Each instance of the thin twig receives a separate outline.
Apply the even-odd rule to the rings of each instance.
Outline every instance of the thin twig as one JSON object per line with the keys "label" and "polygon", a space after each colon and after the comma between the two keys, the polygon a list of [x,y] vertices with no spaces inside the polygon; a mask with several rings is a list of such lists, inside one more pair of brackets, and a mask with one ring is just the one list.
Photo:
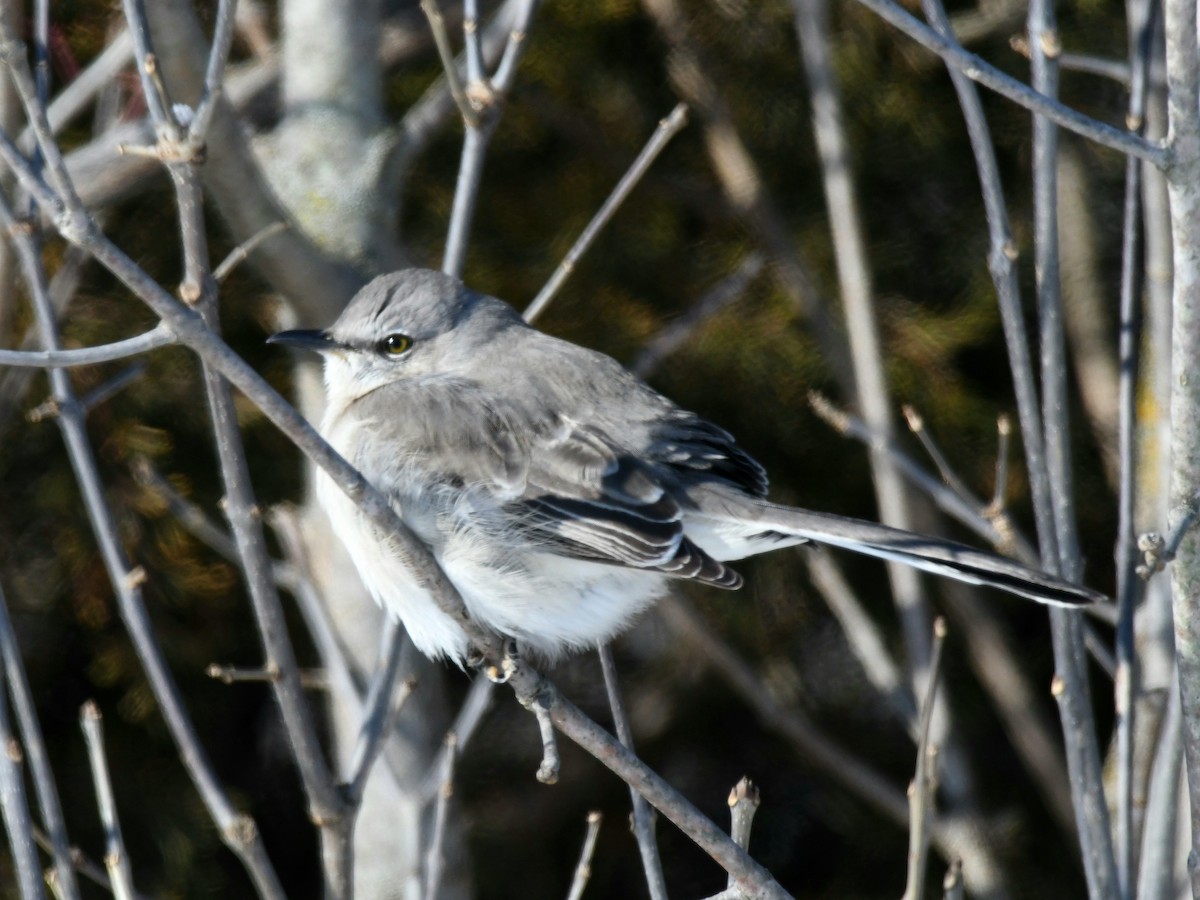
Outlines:
{"label": "thin twig", "polygon": [[176,343],[175,337],[165,326],[160,324],[144,334],[108,344],[85,348],[66,350],[49,350],[27,351],[0,350],[0,366],[9,366],[35,368],[69,367],[99,364],[123,359]]}
{"label": "thin twig", "polygon": [[852,652],[871,684],[915,739],[918,723],[916,703],[899,667],[880,630],[868,614],[831,553],[805,553],[803,558],[814,584],[837,620]]}
{"label": "thin twig", "polygon": [[1166,168],[1171,161],[1169,151],[1163,146],[1086,116],[1012,78],[974,54],[962,48],[956,41],[943,35],[918,20],[892,0],[857,0],[863,5],[926,48],[941,57],[945,63],[966,76],[1038,115],[1099,144],[1146,161],[1161,169]]}
{"label": "thin twig", "polygon": [[946,634],[945,621],[939,617],[934,621],[929,684],[927,693],[922,701],[915,776],[908,790],[910,816],[909,847],[906,886],[902,900],[917,900],[923,893],[929,839],[930,815],[937,783],[936,770],[937,747],[930,743],[931,726]]}
{"label": "thin twig", "polygon": [[1183,741],[1178,680],[1173,680],[1146,795],[1145,826],[1143,831],[1137,891],[1137,900],[1153,900],[1178,895],[1175,880],[1178,819],[1183,772]]}
{"label": "thin twig", "polygon": [[[1042,393],[1041,425],[1043,436],[1050,505],[1038,514],[1038,531],[1043,543],[1042,563],[1048,571],[1076,582],[1082,573],[1071,456],[1068,371],[1060,274],[1058,191],[1058,128],[1048,115],[1034,109],[1032,142],[1035,270]],[[1056,678],[1062,689],[1055,693],[1061,720],[1084,872],[1091,898],[1113,897],[1119,886],[1107,805],[1104,796],[1099,746],[1087,672],[1082,618],[1054,608],[1049,612]],[[1032,88],[1050,100],[1058,99],[1058,57],[1061,47],[1053,0],[1031,0],[1027,20],[1031,57]],[[1048,541],[1048,530],[1053,529],[1053,548]]]}
{"label": "thin twig", "polygon": [[454,768],[455,768],[457,736],[451,731],[446,734],[443,743],[445,752],[442,756],[442,766],[434,814],[434,821],[428,849],[425,855],[425,878],[423,900],[436,900],[440,889],[445,860],[443,853],[444,836],[446,829],[448,806],[453,793]]}
{"label": "thin twig", "polygon": [[[1120,294],[1118,413],[1118,451],[1120,466],[1116,559],[1118,619],[1116,633],[1116,666],[1114,690],[1116,721],[1117,774],[1114,837],[1118,883],[1122,898],[1133,900],[1137,883],[1138,834],[1135,825],[1135,745],[1138,696],[1141,690],[1141,669],[1136,656],[1134,616],[1145,582],[1137,576],[1138,561],[1136,513],[1138,482],[1136,442],[1138,427],[1137,400],[1141,337],[1142,269],[1141,265],[1142,165],[1131,157],[1126,164],[1122,236]],[[1141,134],[1145,120],[1154,14],[1151,0],[1129,2],[1129,72],[1133,76],[1126,121]]]}
{"label": "thin twig", "polygon": [[[633,829],[638,846],[649,894],[652,900],[666,900],[667,895],[665,881],[655,835],[655,822],[653,812],[643,798],[631,789]],[[604,642],[596,648],[600,660],[603,677],[617,736],[624,746],[633,751],[632,731],[622,701],[618,677],[610,643]]]}
{"label": "thin twig", "polygon": [[59,892],[66,898],[79,898],[79,886],[74,874],[68,837],[60,801],[28,678],[23,665],[17,640],[2,587],[0,587],[0,653],[8,689],[33,778],[33,784],[42,820],[48,833],[49,851],[54,861],[54,870]]}
{"label": "thin twig", "polygon": [[837,407],[820,393],[810,392],[808,396],[810,405],[817,414],[839,432],[869,445],[882,447],[891,457],[904,476],[931,498],[939,508],[979,535],[1002,553],[1009,553],[1027,564],[1038,566],[1037,552],[1019,532],[1003,510],[998,510],[995,515],[977,498],[968,492],[965,496],[934,477],[912,457],[892,441],[885,438],[860,419]]}
{"label": "thin twig", "polygon": [[602,814],[598,811],[590,811],[587,817],[587,828],[579,859],[575,868],[571,885],[566,900],[581,900],[591,875],[592,869],[591,864],[599,831],[602,823]]}
{"label": "thin twig", "polygon": [[44,897],[43,882],[33,831],[33,824],[26,797],[22,767],[24,756],[21,744],[13,735],[9,722],[7,698],[4,691],[0,691],[0,811],[2,815],[22,900],[40,900]]}
{"label": "thin twig", "polygon": [[406,634],[393,617],[387,616],[381,638],[380,658],[364,701],[364,713],[358,739],[349,769],[351,776],[348,780],[347,795],[351,803],[356,805],[361,802],[372,767],[392,730],[401,707],[415,687],[415,680],[410,678],[404,682],[398,690],[396,686]]}
{"label": "thin twig", "polygon": [[648,378],[666,358],[676,351],[695,331],[727,308],[741,297],[748,286],[763,270],[765,263],[763,256],[755,251],[746,256],[737,268],[711,288],[684,314],[645,342],[642,350],[630,365],[630,370],[643,379]]}
{"label": "thin twig", "polygon": [[[205,668],[205,675],[226,685],[243,684],[268,684],[277,681],[279,677],[278,672],[265,668],[244,668],[214,663]],[[301,669],[301,682],[306,689],[328,691],[329,683],[325,671],[321,669]]]}
{"label": "thin twig", "polygon": [[[1061,69],[1096,75],[1107,78],[1126,88],[1130,86],[1130,68],[1127,62],[1061,51],[1058,56],[1058,64]],[[1030,55],[1029,41],[1025,33],[1009,38],[1009,45],[1014,51],[1028,59]]]}
{"label": "thin twig", "polygon": [[916,435],[925,451],[933,462],[942,478],[950,488],[964,498],[972,498],[972,492],[958,475],[924,425],[924,419],[913,406],[906,404],[902,406],[902,411],[911,432]]}
{"label": "thin twig", "polygon": [[446,762],[443,758],[446,753],[462,754],[490,705],[495,689],[495,683],[485,677],[474,679],[470,688],[449,731],[455,735],[455,740],[452,745],[444,741],[438,755],[430,763],[427,771],[415,793],[422,802],[426,802],[432,798],[440,787],[442,776]]}
{"label": "thin twig", "polygon": [[[812,126],[821,167],[821,178],[829,221],[854,383],[853,396],[869,426],[887,439],[895,435],[895,416],[883,359],[883,348],[862,219],[842,107],[841,95],[831,48],[830,0],[793,0],[794,22],[811,105]],[[908,674],[915,694],[925,693],[930,675],[932,614],[921,579],[913,568],[889,561],[886,569],[907,655]],[[913,498],[900,470],[881,447],[869,445],[869,467],[881,523],[905,530],[915,528]],[[976,806],[971,774],[960,747],[947,741],[948,792],[965,807]],[[938,702],[933,727],[940,740],[949,730],[949,714],[946,702]]]}
{"label": "thin twig", "polygon": [[[745,850],[749,851],[751,829],[753,820],[761,801],[759,789],[747,778],[743,776],[731,790],[727,801],[731,814],[731,823],[730,834],[734,842]],[[727,882],[727,890],[734,890],[735,886],[731,878]]]}
{"label": "thin twig", "polygon": [[145,374],[147,368],[145,362],[139,362],[127,368],[117,375],[99,385],[80,398],[80,404],[85,414],[89,413],[119,393]]}
{"label": "thin twig", "polygon": [[493,79],[484,78],[467,86],[469,93],[465,99],[472,114],[464,113],[465,134],[442,264],[442,271],[455,276],[461,276],[465,263],[467,243],[475,212],[488,145],[500,119],[500,115],[526,42],[524,37],[536,5],[535,0],[524,0],[524,5],[519,8],[506,49]]}
{"label": "thin twig", "polygon": [[477,0],[463,0],[463,26],[465,55],[468,84],[481,83],[485,78],[485,69],[480,38]]}
{"label": "thin twig", "polygon": [[678,103],[668,116],[660,121],[652,136],[600,208],[594,215],[541,290],[524,311],[523,316],[527,322],[533,322],[546,308],[598,235],[668,143],[687,123],[688,104]]}
{"label": "thin twig", "polygon": [[[105,869],[93,861],[76,846],[71,846],[70,851],[70,859],[73,870],[89,881],[111,894],[112,886],[110,879]],[[42,850],[48,853],[52,853],[52,847],[49,836],[35,825],[34,830],[34,837],[37,844]],[[137,894],[134,900],[146,900],[145,895]]]}
{"label": "thin twig", "polygon": [[277,221],[261,229],[230,251],[218,266],[213,270],[213,279],[220,284],[238,265],[247,259],[254,250],[271,237],[289,228],[290,224],[285,221]]}
{"label": "thin twig", "polygon": [[997,445],[993,497],[987,509],[994,515],[1002,515],[1006,504],[1009,463],[1009,449],[1011,441],[1012,427],[1011,418],[1007,415],[999,415],[997,419]]}
{"label": "thin twig", "polygon": [[187,124],[187,140],[194,145],[202,145],[208,133],[217,103],[222,93],[222,84],[231,46],[236,23],[236,0],[220,0],[217,7],[213,38],[205,73],[202,93],[197,102],[191,122]]}
{"label": "thin twig", "polygon": [[104,826],[106,838],[105,864],[116,900],[132,900],[136,895],[129,858],[121,832],[104,745],[100,711],[94,702],[88,701],[80,709],[80,725],[85,739],[101,820]]}

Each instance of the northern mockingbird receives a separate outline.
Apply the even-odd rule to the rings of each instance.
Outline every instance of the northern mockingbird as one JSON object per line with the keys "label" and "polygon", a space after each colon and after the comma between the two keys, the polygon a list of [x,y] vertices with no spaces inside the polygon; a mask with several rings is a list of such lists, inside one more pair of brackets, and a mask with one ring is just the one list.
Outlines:
{"label": "northern mockingbird", "polygon": [[[269,341],[318,351],[324,358],[327,408],[319,431],[388,498],[409,528],[427,545],[477,621],[549,659],[611,639],[679,578],[735,590],[743,580],[726,562],[813,540],[1052,604],[1078,607],[1103,596],[979,549],[853,519],[769,503],[765,471],[726,431],[670,402],[608,356],[541,333],[527,325],[512,307],[439,272],[411,269],[379,277],[361,290],[327,331],[282,331]],[[469,648],[464,633],[415,583],[388,541],[324,473],[318,473],[317,495],[373,597],[400,618],[416,646],[430,657],[463,661]]]}

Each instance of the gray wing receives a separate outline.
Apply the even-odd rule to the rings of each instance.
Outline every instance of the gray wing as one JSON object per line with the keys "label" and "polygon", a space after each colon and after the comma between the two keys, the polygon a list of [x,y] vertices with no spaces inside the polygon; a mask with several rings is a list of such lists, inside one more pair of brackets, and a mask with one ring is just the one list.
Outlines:
{"label": "gray wing", "polygon": [[[676,483],[670,467],[628,451],[600,429],[483,389],[468,379],[432,377],[391,385],[359,400],[373,458],[397,458],[401,467],[421,469],[428,486],[453,491],[469,486],[489,491],[503,514],[501,528],[515,528],[530,543],[557,555],[655,571],[733,589],[742,585],[740,575],[704,553],[684,535],[681,507],[672,492]],[[674,457],[687,456],[686,441],[695,446],[696,466],[723,466],[705,442],[718,440],[708,432],[681,430],[670,441]],[[364,466],[361,453],[357,463],[379,481],[377,466]],[[713,458],[700,461],[701,453]]]}
{"label": "gray wing", "polygon": [[768,491],[768,480],[765,470],[757,461],[737,445],[732,435],[710,422],[684,410],[673,408],[658,418],[650,432],[650,439],[645,452],[646,458],[670,467],[689,480],[710,480],[723,482],[753,496],[765,498]]}
{"label": "gray wing", "polygon": [[650,465],[618,449],[613,441],[597,430],[563,420],[555,430],[534,440],[530,448],[530,461],[525,496],[508,506],[527,535],[560,555],[658,571],[731,589],[741,586],[740,575],[704,553],[683,534],[681,508]]}

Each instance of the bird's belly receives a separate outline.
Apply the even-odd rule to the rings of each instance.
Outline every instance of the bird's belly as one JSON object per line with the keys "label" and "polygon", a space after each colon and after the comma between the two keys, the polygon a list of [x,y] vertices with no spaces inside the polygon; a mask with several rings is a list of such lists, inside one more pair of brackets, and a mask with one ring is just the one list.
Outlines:
{"label": "bird's belly", "polygon": [[402,557],[396,540],[382,535],[355,503],[340,490],[324,472],[317,472],[316,488],[318,501],[329,517],[333,530],[346,547],[364,585],[378,603],[401,620],[414,644],[425,655],[435,659],[444,657],[460,661],[468,650],[466,636],[454,620],[439,608],[432,596],[417,583]]}
{"label": "bird's belly", "polygon": [[[452,527],[439,529],[434,541],[416,529],[462,597],[472,618],[491,630],[514,638],[549,662],[570,651],[590,647],[613,637],[665,591],[667,579],[658,573],[571,559],[499,541],[490,529],[464,515]],[[463,661],[468,641],[458,625],[411,576],[394,539],[387,539],[324,473],[317,473],[317,495],[371,595],[403,623],[415,646],[428,656]]]}

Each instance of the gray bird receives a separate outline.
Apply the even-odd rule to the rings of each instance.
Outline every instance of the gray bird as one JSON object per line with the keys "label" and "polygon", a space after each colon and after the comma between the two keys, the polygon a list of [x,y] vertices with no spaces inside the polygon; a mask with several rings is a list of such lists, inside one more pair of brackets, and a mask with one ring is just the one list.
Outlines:
{"label": "gray bird", "polygon": [[[1104,597],[988,552],[859,520],[773,504],[767,500],[767,474],[727,432],[664,398],[608,356],[541,333],[527,325],[512,307],[435,271],[412,269],[379,277],[361,290],[327,331],[282,331],[269,341],[318,351],[324,357],[327,408],[319,431],[333,446],[388,498],[403,520],[431,551],[477,621],[549,659],[611,639],[666,590],[673,577],[735,590],[743,579],[725,563],[762,552],[812,541],[891,560],[973,584],[986,585],[1051,605],[1081,606]],[[401,620],[416,646],[428,656],[463,662],[469,650],[465,634],[418,585],[382,534],[323,472],[318,474],[317,495],[372,595]]]}

